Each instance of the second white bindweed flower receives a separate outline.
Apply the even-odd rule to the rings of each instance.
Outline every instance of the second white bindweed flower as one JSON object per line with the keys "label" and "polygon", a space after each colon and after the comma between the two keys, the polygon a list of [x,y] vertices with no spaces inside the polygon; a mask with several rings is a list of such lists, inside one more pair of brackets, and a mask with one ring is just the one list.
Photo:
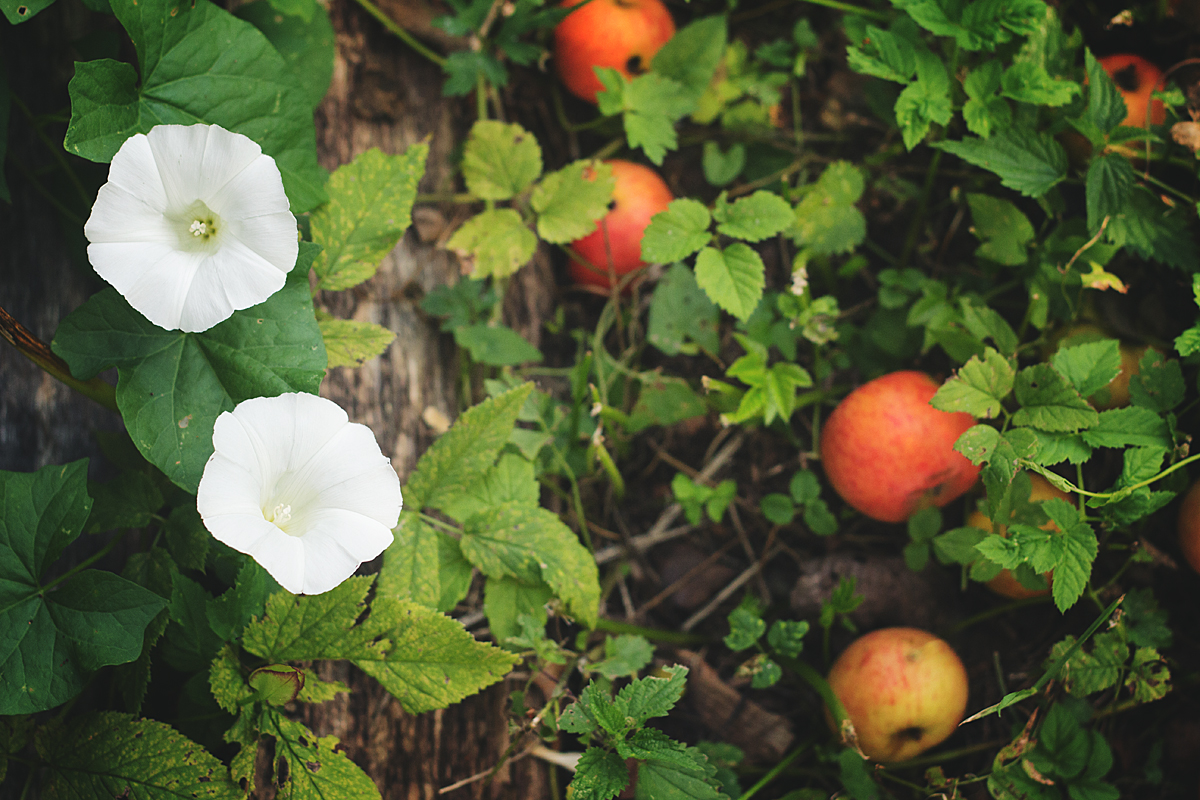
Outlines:
{"label": "second white bindweed flower", "polygon": [[399,478],[367,426],[350,422],[345,412],[330,400],[302,392],[251,399],[220,415],[215,424],[213,440],[215,450],[206,465],[197,493],[197,506],[206,527],[218,540],[253,557],[287,590],[296,594],[318,594],[331,590],[353,574],[360,564],[376,557],[391,544],[402,504]]}
{"label": "second white bindweed flower", "polygon": [[281,288],[298,255],[297,229],[276,162],[249,138],[214,125],[160,125],[126,140],[112,160],[107,184],[101,187],[84,230],[89,242],[88,257],[97,273],[119,291],[134,309],[165,330],[205,331],[240,310],[261,303]]}

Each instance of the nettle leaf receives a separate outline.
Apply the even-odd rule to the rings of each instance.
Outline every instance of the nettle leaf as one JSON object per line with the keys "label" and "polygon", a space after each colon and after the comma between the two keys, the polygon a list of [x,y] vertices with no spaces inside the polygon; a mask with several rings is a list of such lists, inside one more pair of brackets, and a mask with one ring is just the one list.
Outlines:
{"label": "nettle leaf", "polygon": [[1131,190],[1128,203],[1120,213],[1110,219],[1106,232],[1106,241],[1119,246],[1127,247],[1139,256],[1189,271],[1195,270],[1200,262],[1187,217],[1180,208],[1171,209],[1145,186],[1134,186]]}
{"label": "nettle leaf", "polygon": [[447,707],[501,680],[520,659],[516,656],[489,644],[477,641],[457,620],[412,602],[376,597],[371,606],[371,615],[363,626],[373,635],[385,637],[369,656],[352,658],[353,663],[380,683],[408,713],[413,714]]}
{"label": "nettle leaf", "polygon": [[660,798],[669,798],[697,800],[727,800],[716,779],[716,767],[709,763],[707,758],[699,749],[672,742],[673,748],[639,763],[638,779],[635,795],[636,800],[656,800]]}
{"label": "nettle leaf", "polygon": [[758,253],[745,244],[737,242],[722,250],[706,246],[697,257],[695,271],[697,283],[714,303],[743,321],[749,318],[761,299],[765,281],[765,267]]}
{"label": "nettle leaf", "polygon": [[724,235],[753,242],[757,242],[774,236],[792,225],[795,220],[795,213],[790,204],[777,194],[760,189],[751,195],[740,198],[730,205],[719,200],[714,214],[717,224],[717,231]]}
{"label": "nettle leaf", "polygon": [[917,67],[915,37],[911,38],[905,35],[906,31],[888,31],[869,24],[865,29],[866,39],[862,48],[854,45],[848,46],[846,54],[848,65],[857,72],[886,80],[907,84],[916,73]]}
{"label": "nettle leaf", "polygon": [[1165,413],[1182,403],[1185,397],[1186,389],[1180,365],[1176,360],[1166,360],[1165,356],[1154,348],[1147,348],[1139,362],[1139,372],[1130,378],[1130,394],[1133,404],[1160,413]]}
{"label": "nettle leaf", "polygon": [[[1109,688],[1117,683],[1129,654],[1123,633],[1119,629],[1096,634],[1089,642],[1090,651],[1080,647],[1067,659],[1060,674],[1068,692],[1077,697],[1084,697]],[[1075,636],[1068,636],[1053,646],[1046,662],[1047,667],[1056,662],[1076,643]]]}
{"label": "nettle leaf", "polygon": [[308,95],[280,54],[257,28],[205,0],[182,4],[168,0],[113,0],[111,8],[132,39],[141,69],[141,81],[131,65],[106,59],[78,63],[69,87],[72,115],[63,146],[70,152],[92,161],[109,162],[126,138],[160,124],[215,124],[253,139],[277,162],[293,212],[302,213],[323,203],[325,174],[317,163],[315,133]]}
{"label": "nettle leaf", "polygon": [[1030,197],[1040,197],[1066,177],[1068,164],[1066,153],[1058,142],[1048,133],[1017,127],[999,131],[986,139],[968,137],[960,141],[941,141],[931,145],[955,155],[973,165],[992,171],[1000,177],[1002,185]]}
{"label": "nettle leaf", "polygon": [[616,181],[611,166],[599,161],[576,161],[546,176],[532,192],[531,205],[538,215],[537,223],[538,233],[543,240],[554,243],[566,243],[588,236],[596,227],[596,222],[606,215]]}
{"label": "nettle leaf", "polygon": [[610,800],[620,794],[630,780],[624,758],[613,752],[598,747],[589,747],[581,756],[569,788],[573,800]]}
{"label": "nettle leaf", "polygon": [[930,402],[937,409],[952,412],[965,411],[978,418],[992,418],[999,415],[1002,401],[1012,390],[1015,371],[1012,363],[993,348],[987,347],[982,361],[978,356],[974,356],[940,387]]}
{"label": "nettle leaf", "polygon": [[472,269],[472,277],[477,278],[510,276],[531,259],[537,247],[537,236],[528,228],[518,212],[510,208],[486,210],[466,221],[446,243],[446,247],[456,252]]}
{"label": "nettle leaf", "polygon": [[328,367],[357,367],[386,351],[395,338],[396,333],[377,324],[365,321],[336,319],[328,317],[318,319],[318,326],[326,349],[328,360]]}
{"label": "nettle leaf", "polygon": [[406,506],[414,511],[425,507],[440,508],[461,498],[472,496],[475,488],[494,464],[500,450],[508,440],[523,404],[533,389],[533,383],[528,383],[484,401],[463,413],[449,430],[438,439],[422,456],[405,486]]}
{"label": "nettle leaf", "polygon": [[1032,60],[1023,60],[1015,63],[1004,72],[1001,81],[1001,95],[1017,101],[1041,106],[1057,107],[1068,104],[1081,93],[1080,85],[1073,81],[1057,79],[1050,75],[1043,64]]}
{"label": "nettle leaf", "polygon": [[838,161],[828,166],[814,185],[810,187],[796,208],[796,220],[795,239],[797,244],[806,248],[812,255],[833,255],[849,252],[862,243],[866,235],[866,219],[855,205],[864,191],[864,181],[861,171],[849,161]]}
{"label": "nettle leaf", "polygon": [[1106,135],[1123,123],[1128,113],[1122,93],[1104,67],[1094,56],[1089,48],[1085,48],[1085,62],[1088,79],[1087,84],[1088,97],[1087,101],[1086,117],[1099,132]]}
{"label": "nettle leaf", "polygon": [[725,53],[727,36],[727,23],[725,15],[715,15],[696,20],[675,33],[654,56],[651,66],[654,71],[676,82],[682,86],[687,97],[694,102],[699,100],[711,83],[713,76]]}
{"label": "nettle leaf", "polygon": [[982,194],[970,193],[966,195],[973,219],[972,233],[983,242],[975,252],[980,257],[1008,266],[1018,266],[1027,263],[1029,246],[1035,237],[1034,228],[1025,215],[1011,202]]}
{"label": "nettle leaf", "polygon": [[923,46],[917,47],[917,80],[909,84],[897,98],[894,108],[896,121],[901,130],[905,147],[910,150],[922,141],[934,123],[946,125],[953,115],[949,78],[942,60]]}
{"label": "nettle leaf", "polygon": [[136,719],[129,715],[112,712],[93,713],[72,719],[68,726],[56,721],[39,729],[34,743],[50,775],[43,796],[57,800],[90,797],[135,797],[139,800],[175,800],[180,797],[240,800],[244,794],[230,779],[227,769],[217,758],[167,725],[150,719]]}
{"label": "nettle leaf", "polygon": [[1122,448],[1130,446],[1167,448],[1171,446],[1171,437],[1166,421],[1152,410],[1136,406],[1101,411],[1096,423],[1082,434],[1084,442],[1093,447],[1103,447]]}
{"label": "nettle leaf", "polygon": [[[277,796],[299,800],[326,800],[337,797],[341,800],[378,800],[380,794],[372,779],[343,753],[335,750],[340,740],[334,736],[318,737],[301,723],[288,718],[275,709],[268,709],[262,716],[261,734],[273,737],[275,741],[275,754],[273,783],[278,789]],[[286,771],[278,768],[281,761],[286,765]]]}
{"label": "nettle leaf", "polygon": [[688,198],[681,198],[671,202],[667,209],[654,215],[644,232],[641,244],[642,259],[654,263],[668,263],[682,260],[704,247],[712,238],[708,230],[712,218],[707,208],[701,202]]}
{"label": "nettle leaf", "polygon": [[1128,204],[1131,191],[1136,181],[1136,175],[1129,159],[1122,155],[1114,154],[1102,154],[1091,160],[1086,179],[1087,223],[1089,232],[1094,233],[1098,231],[1104,219],[1122,213]]}
{"label": "nettle leaf", "polygon": [[463,177],[470,193],[483,200],[506,200],[524,191],[541,175],[543,165],[541,149],[535,137],[519,125],[483,119],[473,125],[464,149],[462,164]]}
{"label": "nettle leaf", "polygon": [[995,130],[1002,129],[1011,123],[1011,109],[1007,101],[995,94],[1001,86],[1002,65],[998,58],[985,62],[968,74],[963,80],[963,87],[968,99],[962,109],[963,117],[970,131],[985,139]]}
{"label": "nettle leaf", "polygon": [[635,679],[618,693],[617,702],[627,716],[634,720],[635,725],[641,725],[651,718],[666,716],[678,701],[686,687],[688,668],[678,665],[663,668],[666,677],[648,677]]}
{"label": "nettle leaf", "polygon": [[442,94],[447,97],[462,96],[469,94],[478,87],[480,78],[498,87],[507,85],[508,73],[503,64],[492,55],[481,50],[456,50],[448,55],[442,69],[447,77],[442,89]]}
{"label": "nettle leaf", "polygon": [[11,715],[42,711],[59,705],[80,692],[89,673],[101,667],[134,661],[141,654],[145,628],[167,604],[158,595],[112,573],[95,570],[80,571],[49,593],[41,585],[48,568],[83,529],[92,503],[86,492],[86,459],[63,466],[47,466],[34,473],[0,472],[0,574],[0,686],[0,714]]}
{"label": "nettle leaf", "polygon": [[358,285],[374,275],[381,261],[395,246],[409,226],[418,184],[423,174],[429,146],[423,143],[411,146],[403,155],[389,156],[374,148],[360,154],[349,164],[339,167],[330,177],[327,188],[331,199],[311,215],[312,240],[323,248],[312,264],[319,289],[340,290]]}
{"label": "nettle leaf", "polygon": [[202,333],[166,331],[148,321],[110,287],[97,293],[60,323],[51,349],[66,361],[75,377],[86,380],[109,367],[118,367],[117,402],[130,435],[142,455],[182,488],[194,494],[207,461],[213,452],[212,437],[216,418],[247,398],[295,392],[317,392],[328,362],[313,309],[306,273],[316,247],[302,243],[298,262],[283,288],[259,305],[234,313],[229,319]]}
{"label": "nettle leaf", "polygon": [[599,597],[598,575],[594,560],[575,535],[556,515],[545,509],[510,501],[481,511],[465,521],[460,546],[465,557],[474,564],[487,576],[496,578],[511,577],[527,583],[545,582],[564,603],[569,612],[590,628],[595,622]]}
{"label": "nettle leaf", "polygon": [[1074,346],[1061,348],[1053,354],[1051,364],[1070,381],[1081,396],[1088,397],[1107,386],[1121,372],[1121,356],[1119,350],[1119,342],[1112,339],[1105,339]]}
{"label": "nettle leaf", "polygon": [[1014,386],[1016,400],[1022,407],[1013,414],[1013,425],[1027,426],[1052,432],[1073,432],[1093,426],[1098,422],[1099,415],[1073,387],[1064,376],[1048,364],[1037,364],[1026,368],[1017,373]]}

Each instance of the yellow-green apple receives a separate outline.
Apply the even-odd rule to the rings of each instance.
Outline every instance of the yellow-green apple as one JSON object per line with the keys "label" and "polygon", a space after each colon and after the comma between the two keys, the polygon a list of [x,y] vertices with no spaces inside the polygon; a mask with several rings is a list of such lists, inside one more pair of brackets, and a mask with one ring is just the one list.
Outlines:
{"label": "yellow-green apple", "polygon": [[646,265],[641,256],[641,243],[644,231],[654,215],[666,209],[674,197],[664,181],[654,170],[633,162],[614,160],[606,162],[612,167],[614,179],[613,201],[609,211],[599,222],[592,233],[569,244],[574,257],[569,262],[570,274],[577,283],[611,290],[615,280]]}
{"label": "yellow-green apple", "polygon": [[858,745],[868,758],[887,763],[907,760],[942,742],[953,733],[963,716],[968,698],[968,678],[962,662],[948,643],[928,632],[913,628],[896,627],[877,630],[856,639],[837,659],[828,676],[830,687],[841,701],[856,730]]}
{"label": "yellow-green apple", "polygon": [[1178,513],[1177,527],[1180,545],[1183,555],[1193,570],[1200,572],[1200,481],[1196,481],[1189,490],[1185,496]]}
{"label": "yellow-green apple", "polygon": [[940,386],[927,374],[916,371],[900,371],[881,376],[855,389],[841,401],[827,420],[820,439],[821,458],[831,485],[847,503],[867,516],[886,522],[902,522],[922,508],[933,505],[942,506],[966,492],[975,483],[980,469],[952,448],[958,437],[975,423],[971,414],[936,410],[929,402]]}
{"label": "yellow-green apple", "polygon": [[1141,56],[1125,53],[1101,57],[1098,61],[1113,80],[1123,97],[1127,111],[1127,116],[1122,124],[1126,126],[1137,127],[1147,127],[1147,105],[1151,106],[1149,123],[1159,125],[1165,122],[1166,112],[1162,102],[1157,100],[1151,101],[1151,94],[1158,86],[1162,73],[1159,68]]}
{"label": "yellow-green apple", "polygon": [[[614,68],[628,79],[648,70],[653,57],[675,32],[674,20],[661,0],[592,0],[581,8],[573,11],[559,23],[554,32],[554,57],[558,74],[570,93],[594,104],[598,92],[604,87],[595,73],[595,67]],[[572,8],[583,0],[566,0],[561,6]]]}
{"label": "yellow-green apple", "polygon": [[[1005,569],[985,584],[990,589],[1000,595],[1014,599],[1023,599],[1050,594],[1051,571],[1043,574],[1048,588],[1037,590],[1028,588],[1019,582],[1009,569]],[[1039,502],[1055,498],[1070,501],[1070,496],[1055,487],[1040,475],[1032,472],[1029,476],[1031,483],[1031,492],[1029,498],[1030,502]],[[983,512],[977,510],[969,514],[966,521],[967,526],[979,528],[992,533],[995,529],[991,521]],[[1057,530],[1057,526],[1052,522],[1047,522],[1042,527],[1047,530]],[[999,534],[1007,537],[1007,532],[1002,529]]]}

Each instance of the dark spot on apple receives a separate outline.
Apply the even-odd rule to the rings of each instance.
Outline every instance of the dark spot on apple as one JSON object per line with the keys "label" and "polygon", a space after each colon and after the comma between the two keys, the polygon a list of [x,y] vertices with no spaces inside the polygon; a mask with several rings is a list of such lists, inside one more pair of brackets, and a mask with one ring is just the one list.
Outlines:
{"label": "dark spot on apple", "polygon": [[633,55],[626,61],[626,69],[630,74],[637,75],[644,73],[646,71],[641,55]]}
{"label": "dark spot on apple", "polygon": [[608,203],[606,207],[609,212],[615,209],[617,204],[615,199],[611,199]]}
{"label": "dark spot on apple", "polygon": [[1119,89],[1126,92],[1136,92],[1139,87],[1139,83],[1136,66],[1133,63],[1116,71],[1112,75],[1112,79]]}
{"label": "dark spot on apple", "polygon": [[923,737],[924,733],[924,729],[918,726],[910,726],[897,732],[894,737],[915,742],[919,742]]}

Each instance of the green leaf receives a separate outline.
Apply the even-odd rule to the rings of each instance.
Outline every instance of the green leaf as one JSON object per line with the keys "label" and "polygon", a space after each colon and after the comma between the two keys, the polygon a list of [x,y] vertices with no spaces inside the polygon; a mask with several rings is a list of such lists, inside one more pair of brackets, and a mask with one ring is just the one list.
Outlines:
{"label": "green leaf", "polygon": [[700,750],[671,741],[672,751],[678,751],[678,758],[668,758],[665,753],[642,762],[639,766],[638,779],[635,796],[636,800],[727,800],[715,778],[716,768],[709,763]]}
{"label": "green leaf", "polygon": [[977,423],[966,431],[955,442],[954,449],[970,460],[972,464],[979,465],[988,461],[993,451],[1000,442],[1000,434],[994,427]]}
{"label": "green leaf", "polygon": [[328,185],[329,201],[311,215],[312,240],[323,248],[313,263],[318,289],[341,290],[358,285],[374,275],[382,259],[393,249],[409,226],[418,183],[423,175],[429,148],[426,143],[411,146],[403,155],[389,156],[374,148],[360,154],[349,164],[341,166],[330,177]]}
{"label": "green leaf", "polygon": [[1119,215],[1126,210],[1136,177],[1133,167],[1124,155],[1115,154],[1102,154],[1092,159],[1087,173],[1086,184],[1087,221],[1089,232],[1094,233],[1098,231],[1105,218]]}
{"label": "green leaf", "polygon": [[644,233],[641,244],[642,260],[654,263],[668,263],[682,260],[705,246],[711,239],[708,228],[712,219],[708,210],[701,202],[688,198],[681,198],[671,202],[667,209],[654,215]]}
{"label": "green leaf", "polygon": [[501,87],[507,85],[508,75],[506,68],[491,54],[481,51],[466,49],[454,51],[448,55],[442,69],[447,75],[447,79],[443,86],[442,92],[445,97],[465,96],[477,88],[481,78],[488,83]]}
{"label": "green leaf", "polygon": [[91,483],[87,490],[94,500],[86,529],[88,533],[102,532],[122,528],[136,528],[148,526],[152,520],[152,515],[162,507],[164,501],[161,493],[150,477],[145,472],[123,472],[116,478],[104,484]]}
{"label": "green leaf", "polygon": [[1113,244],[1126,247],[1143,258],[1150,259],[1190,272],[1196,270],[1200,260],[1197,256],[1196,245],[1189,227],[1189,221],[1183,209],[1171,209],[1146,187],[1136,185],[1131,191],[1128,204],[1123,211],[1112,218],[1106,230],[1106,239]]}
{"label": "green leaf", "polygon": [[724,637],[723,641],[728,648],[736,652],[742,651],[754,646],[767,629],[766,623],[759,615],[744,607],[738,607],[728,615],[728,623],[730,627],[730,633]]}
{"label": "green leaf", "polygon": [[764,275],[765,268],[760,256],[747,245],[737,242],[722,250],[706,246],[697,257],[695,272],[697,282],[712,301],[725,310],[742,320],[748,319],[760,300],[765,282]]}
{"label": "green leaf", "polygon": [[1165,609],[1160,608],[1151,587],[1128,590],[1122,607],[1124,614],[1123,620],[1131,643],[1140,647],[1165,648],[1172,646],[1173,632],[1167,623],[1168,615]]}
{"label": "green leaf", "polygon": [[728,151],[723,152],[718,142],[710,139],[704,142],[702,154],[702,167],[706,181],[712,185],[720,187],[728,185],[742,172],[746,163],[746,149],[744,144],[739,142],[734,143],[730,146]]}
{"label": "green leaf", "polygon": [[624,759],[613,752],[607,751],[599,747],[589,747],[582,755],[577,765],[575,774],[568,788],[571,794],[572,800],[610,800],[620,794],[630,780]]}
{"label": "green leaf", "polygon": [[554,243],[567,243],[587,236],[596,229],[595,223],[606,215],[615,183],[611,166],[603,162],[593,160],[574,162],[561,169],[546,176],[532,192],[531,205],[538,215],[537,223],[538,233],[543,240]]}
{"label": "green leaf", "polygon": [[689,670],[685,667],[677,665],[663,668],[666,677],[648,677],[636,679],[621,689],[618,695],[618,702],[636,725],[641,725],[651,718],[666,716],[680,698],[686,686],[686,677]]}
{"label": "green leaf", "polygon": [[108,162],[130,135],[147,132],[156,124],[216,124],[254,139],[277,162],[293,212],[302,214],[324,202],[325,173],[317,163],[315,133],[307,90],[301,86],[282,56],[259,30],[206,0],[183,5],[163,0],[113,0],[111,8],[132,39],[141,69],[141,82],[130,65],[108,60],[78,63],[69,87],[72,114],[64,142],[67,151],[93,161]]}
{"label": "green leaf", "polygon": [[1066,177],[1068,164],[1066,154],[1061,145],[1047,132],[1038,133],[1026,128],[1015,127],[997,132],[986,139],[968,137],[960,141],[941,141],[931,145],[957,156],[970,164],[992,171],[1000,177],[1002,185],[1030,197],[1040,197]]}
{"label": "green leaf", "polygon": [[1073,464],[1080,464],[1089,459],[1092,453],[1092,448],[1084,442],[1082,435],[1075,434],[1050,433],[1043,431],[1036,431],[1037,449],[1033,459],[1038,465],[1047,466],[1059,463],[1065,460]]}
{"label": "green leaf", "polygon": [[589,666],[591,669],[612,680],[622,677],[633,676],[653,660],[654,647],[643,636],[628,634],[610,637],[605,640],[605,659]]}
{"label": "green leaf", "polygon": [[1086,119],[1102,134],[1107,134],[1123,123],[1128,113],[1122,94],[1103,66],[1093,55],[1090,49],[1085,48],[1085,60],[1088,79]]}
{"label": "green leaf", "polygon": [[469,352],[474,362],[495,366],[513,366],[531,362],[540,362],[543,358],[542,353],[520,334],[508,327],[501,325],[477,324],[454,328],[454,337],[457,344]]}
{"label": "green leaf", "polygon": [[384,553],[384,562],[379,574],[378,591],[381,595],[415,602],[431,608],[439,608],[441,593],[438,532],[422,520],[416,512],[404,511],[397,527],[394,531],[394,540]]}
{"label": "green leaf", "polygon": [[474,489],[491,468],[514,427],[521,408],[533,388],[533,384],[527,383],[498,396],[484,401],[462,414],[451,428],[432,445],[421,458],[405,486],[406,506],[414,511],[426,507],[439,508],[460,498],[472,495]]}
{"label": "green leaf", "polygon": [[637,402],[629,415],[628,429],[632,432],[638,432],[652,425],[662,425],[666,426],[703,416],[707,413],[708,407],[703,398],[696,394],[686,382],[677,378],[658,378],[643,384],[638,394]]}
{"label": "green leaf", "polygon": [[1062,555],[1054,566],[1053,599],[1059,610],[1063,613],[1077,601],[1087,587],[1094,561],[1098,552],[1098,541],[1090,525],[1082,519],[1077,508],[1064,500],[1055,498],[1042,503],[1042,508],[1057,526],[1064,541]]}
{"label": "green leaf", "polygon": [[483,200],[506,200],[524,191],[542,174],[542,153],[536,137],[519,125],[483,119],[473,125],[464,149],[462,164],[463,175],[470,193]]}
{"label": "green leaf", "polygon": [[49,773],[49,779],[43,790],[43,797],[64,800],[68,798],[135,796],[147,800],[176,800],[181,797],[240,800],[244,793],[229,778],[228,772],[221,762],[202,748],[163,723],[113,712],[94,712],[71,720],[69,726],[54,722],[41,728],[34,741]]}
{"label": "green leaf", "polygon": [[699,286],[692,269],[677,263],[668,268],[658,283],[651,298],[646,337],[648,342],[667,355],[694,354],[698,348],[710,353],[717,353],[720,347],[718,330],[719,314],[718,309]]}
{"label": "green leaf", "polygon": [[975,253],[980,257],[1008,266],[1018,266],[1027,263],[1029,244],[1034,240],[1035,232],[1027,217],[1011,202],[983,194],[969,193],[967,197],[973,220],[972,232],[982,241]]}
{"label": "green leaf", "polygon": [[596,68],[597,74],[605,88],[597,97],[601,112],[606,115],[622,113],[626,137],[631,148],[641,147],[650,161],[660,166],[665,153],[678,147],[674,123],[695,109],[695,100],[682,84],[657,72],[649,72],[628,81],[612,68]]}
{"label": "green leaf", "polygon": [[1002,129],[1011,123],[1011,110],[1009,104],[1002,98],[995,96],[1000,87],[1003,68],[1000,60],[994,59],[985,62],[970,72],[963,81],[963,88],[969,98],[962,108],[964,120],[970,131],[985,139],[995,130]]}
{"label": "green leaf", "polygon": [[904,30],[888,31],[868,24],[865,30],[866,35],[863,48],[851,44],[847,49],[847,61],[849,66],[857,72],[886,80],[907,84],[917,71],[916,49],[918,40],[915,30],[911,32]]}
{"label": "green leaf", "polygon": [[1111,339],[1102,339],[1097,341],[1061,348],[1055,352],[1051,359],[1053,366],[1070,381],[1081,396],[1088,397],[1107,386],[1121,372],[1121,358],[1118,341]]}
{"label": "green leaf", "polygon": [[795,239],[797,244],[806,248],[812,255],[833,255],[849,252],[862,243],[866,235],[866,219],[854,205],[864,192],[864,180],[861,171],[849,161],[837,161],[827,167],[815,184],[810,187],[796,208],[796,220]]}
{"label": "green leaf", "polygon": [[1073,81],[1056,79],[1047,72],[1044,65],[1032,60],[1023,60],[1016,62],[1004,72],[1001,82],[1001,95],[1017,101],[1041,106],[1056,107],[1068,104],[1081,93],[1080,86]]}
{"label": "green leaf", "polygon": [[1184,401],[1186,389],[1180,365],[1177,360],[1167,360],[1163,354],[1153,348],[1147,348],[1140,359],[1138,373],[1131,377],[1129,386],[1132,403],[1136,406],[1147,408],[1158,413],[1166,413]]}
{"label": "green leaf", "polygon": [[262,733],[275,739],[275,766],[282,762],[286,765],[286,771],[276,766],[273,783],[279,788],[276,796],[300,800],[326,800],[337,797],[346,800],[379,800],[379,792],[371,778],[356,765],[343,753],[336,750],[339,740],[334,736],[318,737],[302,724],[286,717],[275,709],[269,709],[262,717]]}
{"label": "green leaf", "polygon": [[323,318],[318,320],[318,327],[325,345],[328,359],[328,367],[357,367],[385,352],[395,338],[396,333],[377,324],[364,321]]}
{"label": "green leaf", "polygon": [[771,493],[763,497],[759,504],[760,510],[767,520],[777,525],[788,525],[794,519],[796,512],[795,505],[787,495],[778,493]]}
{"label": "green leaf", "polygon": [[[1153,647],[1138,647],[1130,664],[1130,673],[1125,682],[1125,686],[1130,689],[1135,700],[1142,703],[1148,703],[1162,698],[1171,690],[1170,673],[1165,660]],[[1104,769],[1100,772],[1101,776],[1109,770]]]}
{"label": "green leaf", "polygon": [[263,616],[251,622],[244,630],[242,636],[243,647],[249,652],[271,662],[343,658],[368,658],[377,655],[387,644],[373,642],[373,632],[355,624],[364,609],[365,598],[374,580],[373,576],[350,577],[334,589],[321,595],[296,596],[284,591],[277,592],[268,599]]}
{"label": "green leaf", "polygon": [[0,632],[0,715],[22,714],[53,708],[79,693],[89,672],[101,667],[134,661],[142,651],[144,629],[167,604],[159,596],[112,573],[95,570],[80,571],[48,593],[41,582],[49,567],[79,534],[88,517],[91,502],[86,493],[86,460],[63,466],[47,466],[34,473],[0,472],[0,545]]}
{"label": "green leaf", "polygon": [[767,638],[769,646],[779,654],[792,658],[796,657],[803,651],[803,640],[810,628],[809,621],[776,620],[771,626],[768,632]]}
{"label": "green leaf", "polygon": [[314,248],[302,245],[300,259],[283,288],[261,304],[233,314],[229,319],[202,333],[163,330],[149,322],[110,287],[96,294],[60,323],[51,349],[69,364],[73,375],[85,381],[111,365],[118,368],[116,399],[129,433],[142,455],[182,488],[194,494],[207,461],[213,451],[212,436],[216,418],[243,400],[259,396],[275,396],[289,392],[316,392],[325,372],[326,358],[308,287],[307,267]]}
{"label": "green leaf", "polygon": [[0,7],[9,23],[16,25],[31,19],[38,13],[53,4],[54,0],[32,0],[28,2],[21,0],[1,0]]}
{"label": "green leaf", "polygon": [[[1092,639],[1090,652],[1080,648],[1067,660],[1059,674],[1068,692],[1077,697],[1085,697],[1115,685],[1128,658],[1128,648],[1120,631],[1113,630],[1099,633]],[[1068,636],[1053,646],[1046,662],[1047,669],[1074,645],[1076,640],[1074,636]]]}
{"label": "green leaf", "polygon": [[748,196],[739,198],[731,205],[719,200],[714,216],[717,222],[717,231],[726,236],[756,242],[772,237],[792,225],[795,220],[795,213],[790,205],[780,196],[770,191],[760,190]]}
{"label": "green leaf", "polygon": [[708,88],[715,72],[725,53],[727,34],[727,23],[724,15],[715,15],[695,20],[674,34],[655,55],[651,63],[652,70],[680,84],[684,90],[683,94],[695,104]]}
{"label": "green leaf", "polygon": [[1106,447],[1121,448],[1130,446],[1167,448],[1171,446],[1170,434],[1165,420],[1149,409],[1135,406],[1102,411],[1098,417],[1098,422],[1083,433],[1084,442],[1093,447]]}
{"label": "green leaf", "polygon": [[367,626],[374,634],[388,637],[366,658],[354,658],[353,663],[380,682],[399,702],[406,712],[413,714],[446,707],[502,679],[519,659],[496,647],[475,640],[458,621],[414,603],[376,597]]}
{"label": "green leaf", "polygon": [[445,244],[447,248],[456,251],[468,267],[472,268],[472,278],[484,278],[490,275],[501,278],[511,275],[531,259],[537,246],[537,236],[529,229],[516,211],[510,208],[486,210],[466,221]]}
{"label": "green leaf", "polygon": [[280,706],[293,701],[297,698],[305,684],[305,676],[302,670],[288,665],[268,665],[254,670],[247,679],[247,683],[254,690],[256,700],[271,706]]}
{"label": "green leaf", "polygon": [[218,638],[227,642],[239,636],[251,619],[263,613],[267,599],[280,590],[278,583],[254,560],[247,558],[238,573],[233,587],[227,590],[218,598],[207,603],[205,612],[209,625]]}
{"label": "green leaf", "polygon": [[554,597],[554,592],[541,580],[526,582],[507,577],[503,578],[488,578],[485,583],[483,609],[494,637],[503,642],[509,642],[520,633],[522,620],[527,618],[544,629],[548,618],[546,606]]}
{"label": "green leaf", "polygon": [[1014,388],[1016,400],[1022,407],[1013,414],[1013,425],[1028,426],[1052,432],[1073,432],[1095,425],[1099,418],[1098,414],[1068,382],[1066,378],[1049,364],[1037,364],[1017,372]]}
{"label": "green leaf", "polygon": [[992,348],[987,347],[982,361],[978,356],[974,356],[940,387],[930,402],[935,408],[949,412],[965,411],[978,418],[992,418],[999,415],[1002,401],[1013,390],[1014,370],[1012,363]]}
{"label": "green leaf", "polygon": [[520,503],[506,502],[480,512],[465,521],[460,546],[465,557],[490,577],[512,577],[525,582],[544,581],[564,603],[568,611],[589,628],[595,623],[599,598],[599,586],[595,561],[576,536],[555,514],[541,507],[531,508]]}
{"label": "green leaf", "polygon": [[[236,16],[249,22],[262,32],[284,59],[298,84],[304,91],[308,104],[313,108],[320,104],[330,85],[334,69],[334,31],[328,12],[314,0],[256,0],[234,9]],[[288,10],[280,9],[283,5],[289,6]]]}
{"label": "green leaf", "polygon": [[946,69],[940,58],[922,46],[916,49],[917,61],[917,80],[909,84],[897,98],[894,109],[896,121],[901,130],[905,146],[909,151],[922,141],[934,123],[946,125],[953,116],[953,106],[950,96],[950,84]]}

